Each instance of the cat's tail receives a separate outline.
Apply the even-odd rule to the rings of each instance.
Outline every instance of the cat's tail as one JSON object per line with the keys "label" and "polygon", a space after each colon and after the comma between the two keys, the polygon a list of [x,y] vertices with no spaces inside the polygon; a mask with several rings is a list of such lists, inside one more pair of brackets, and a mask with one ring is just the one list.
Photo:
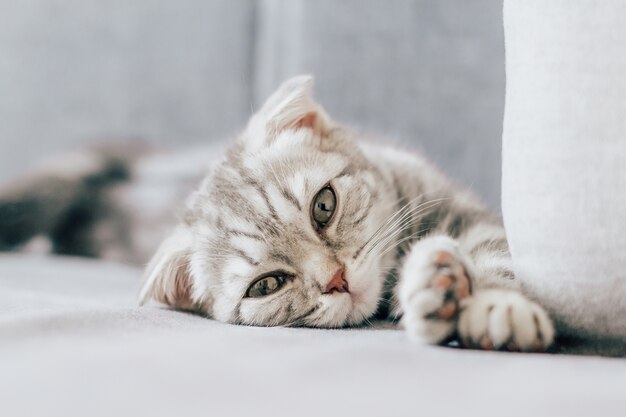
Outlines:
{"label": "cat's tail", "polygon": [[90,256],[89,248],[76,248],[68,249],[68,240],[84,225],[92,221],[99,206],[99,197],[103,189],[111,185],[129,180],[132,174],[132,165],[135,160],[150,150],[146,145],[129,142],[125,143],[100,144],[51,158],[20,177],[0,186],[0,250],[10,250],[19,248],[36,236],[47,236],[53,244],[52,250],[57,253],[72,253]]}

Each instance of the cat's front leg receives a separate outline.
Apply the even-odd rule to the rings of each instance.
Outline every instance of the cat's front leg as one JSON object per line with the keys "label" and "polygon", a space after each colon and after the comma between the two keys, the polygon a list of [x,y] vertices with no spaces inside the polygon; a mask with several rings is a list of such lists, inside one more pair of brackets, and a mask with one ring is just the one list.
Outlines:
{"label": "cat's front leg", "polygon": [[478,291],[468,299],[459,316],[458,327],[459,341],[463,346],[488,350],[529,351],[544,351],[552,344],[554,337],[554,330],[551,320],[543,308],[516,291],[501,289],[483,289]]}
{"label": "cat's front leg", "polygon": [[478,274],[484,274],[484,268],[475,265],[474,260],[463,252],[456,241],[446,236],[436,236],[423,239],[413,246],[404,263],[398,288],[398,296],[403,314],[402,323],[409,337],[416,341],[433,344],[442,343],[457,337],[462,345],[481,349],[532,350],[545,350],[553,341],[554,331],[549,317],[541,307],[518,292],[510,289],[483,289],[479,287],[486,282],[492,282],[491,278],[486,279]]}
{"label": "cat's front leg", "polygon": [[422,239],[413,246],[406,258],[402,269],[397,294],[402,312],[402,323],[409,337],[415,341],[432,344],[442,343],[456,336],[457,326],[461,310],[472,292],[474,272],[470,260],[461,253],[458,243],[446,236],[436,236]]}

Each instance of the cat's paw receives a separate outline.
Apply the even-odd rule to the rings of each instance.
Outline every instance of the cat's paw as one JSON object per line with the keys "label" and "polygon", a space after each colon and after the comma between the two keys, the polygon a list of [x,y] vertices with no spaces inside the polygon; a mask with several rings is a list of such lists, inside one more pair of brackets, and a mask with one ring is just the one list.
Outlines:
{"label": "cat's paw", "polygon": [[554,337],[554,328],[552,322],[544,309],[521,294],[513,291],[493,289],[489,289],[476,292],[471,298],[467,300],[461,313],[458,325],[458,331],[460,342],[463,346],[488,350],[529,351],[544,351],[552,344]]}
{"label": "cat's paw", "polygon": [[470,296],[472,283],[470,279],[469,262],[460,252],[455,241],[447,237],[432,237],[419,242],[412,248],[403,267],[401,281],[399,288],[399,298],[403,314],[402,323],[408,335],[412,340],[428,343],[441,343],[450,338],[456,331],[457,323],[461,308],[461,302]]}

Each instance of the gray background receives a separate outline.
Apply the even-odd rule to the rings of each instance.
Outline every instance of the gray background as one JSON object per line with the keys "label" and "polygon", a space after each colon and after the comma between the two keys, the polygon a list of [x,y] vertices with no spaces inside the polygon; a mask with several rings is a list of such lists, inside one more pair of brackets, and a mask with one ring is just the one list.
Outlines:
{"label": "gray background", "polygon": [[495,0],[394,0],[266,0],[262,1],[232,0],[127,1],[123,0],[0,0],[0,181],[7,181],[41,156],[101,138],[140,138],[171,146],[219,140],[237,132],[270,91],[285,78],[305,71],[316,76],[316,97],[337,120],[380,133],[412,149],[422,149],[459,182],[476,190],[492,207],[499,209],[501,132],[504,98],[504,58],[501,1]]}

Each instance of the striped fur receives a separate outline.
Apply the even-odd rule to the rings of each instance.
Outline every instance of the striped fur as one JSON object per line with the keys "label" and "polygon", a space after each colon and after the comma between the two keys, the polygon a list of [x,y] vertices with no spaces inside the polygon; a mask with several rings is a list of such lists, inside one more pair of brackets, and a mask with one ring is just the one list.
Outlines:
{"label": "striped fur", "polygon": [[[467,192],[457,188],[436,168],[419,155],[364,140],[358,133],[335,124],[310,97],[311,77],[297,77],[286,82],[251,119],[245,130],[219,161],[212,164],[210,172],[188,199],[179,224],[161,246],[146,270],[146,281],[140,296],[141,302],[154,299],[176,307],[200,312],[221,321],[247,325],[337,327],[367,323],[377,312],[391,318],[410,317],[419,323],[405,323],[407,328],[428,326],[428,316],[412,314],[410,297],[401,294],[405,286],[414,292],[416,286],[402,283],[427,282],[420,269],[406,268],[423,258],[425,251],[449,250],[459,254],[459,262],[466,262],[475,294],[484,288],[517,289],[504,231],[499,219]],[[311,207],[314,196],[327,185],[332,185],[338,200],[335,216],[324,230],[318,232],[311,221]],[[266,297],[250,298],[244,295],[255,277],[271,271],[282,271],[290,277],[279,291]],[[350,294],[322,294],[334,271],[345,266]],[[125,252],[146,252],[136,244],[149,227],[132,230]],[[420,335],[430,342],[441,342],[456,331],[456,322],[442,335]],[[195,178],[200,171],[194,168],[188,178]],[[125,186],[132,190],[136,176]],[[544,339],[550,339],[549,330],[544,328]],[[173,212],[173,205],[166,205],[165,212]]]}

